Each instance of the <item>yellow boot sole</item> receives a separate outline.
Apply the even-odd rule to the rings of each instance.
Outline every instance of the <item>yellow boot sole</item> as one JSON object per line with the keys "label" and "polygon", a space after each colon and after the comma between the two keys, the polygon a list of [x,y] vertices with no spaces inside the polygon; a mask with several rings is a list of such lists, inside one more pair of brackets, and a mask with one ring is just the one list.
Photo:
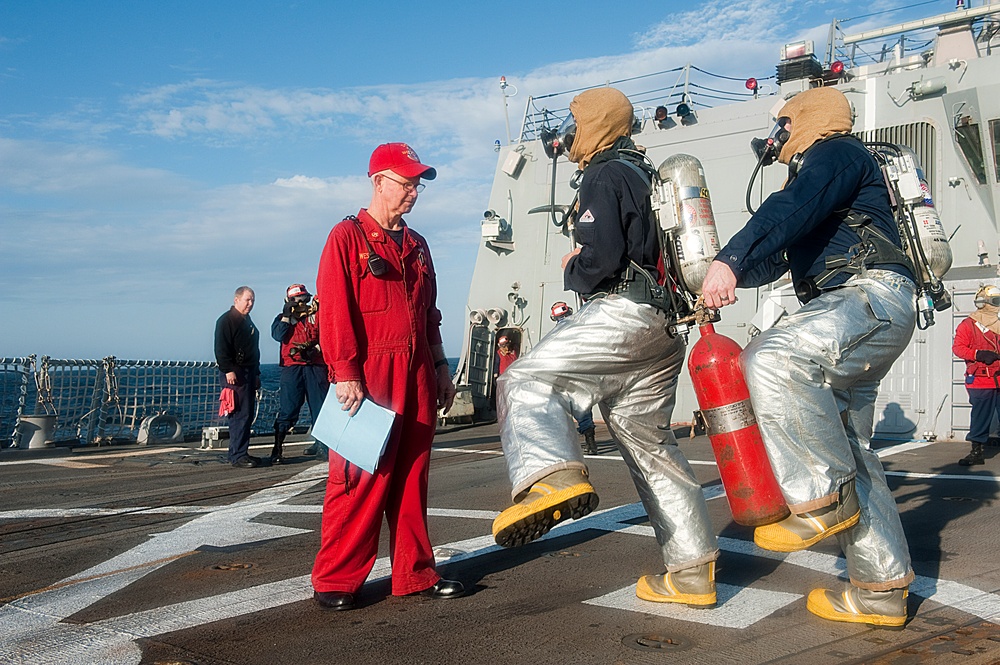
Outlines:
{"label": "yellow boot sole", "polygon": [[865,624],[890,628],[904,628],[907,619],[906,615],[905,617],[871,614],[858,614],[841,612],[832,606],[828,600],[824,589],[813,589],[807,599],[807,607],[808,611],[821,618],[834,621]]}
{"label": "yellow boot sole", "polygon": [[652,589],[647,580],[648,575],[640,578],[636,586],[636,596],[640,599],[651,602],[684,604],[697,609],[707,609],[714,608],[717,603],[717,595],[714,591],[708,594],[685,594],[667,595],[661,594]]}
{"label": "yellow boot sole", "polygon": [[754,542],[763,549],[779,552],[793,552],[805,549],[828,537],[843,531],[856,525],[860,518],[860,509],[858,513],[844,521],[820,532],[810,538],[803,540],[796,534],[780,526],[780,522],[755,528],[754,533]]}
{"label": "yellow boot sole", "polygon": [[517,504],[505,510],[494,520],[492,532],[497,543],[504,547],[513,547],[525,544],[542,536],[558,523],[568,518],[577,519],[590,513],[597,508],[599,500],[594,488],[588,483],[580,483],[552,493],[526,504]]}

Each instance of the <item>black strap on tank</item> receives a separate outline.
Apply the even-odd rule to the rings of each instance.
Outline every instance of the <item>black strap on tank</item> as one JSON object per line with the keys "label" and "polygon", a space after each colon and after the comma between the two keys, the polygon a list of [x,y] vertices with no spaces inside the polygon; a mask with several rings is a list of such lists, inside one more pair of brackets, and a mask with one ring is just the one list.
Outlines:
{"label": "black strap on tank", "polygon": [[863,270],[877,265],[896,264],[905,266],[915,274],[911,260],[902,250],[874,226],[870,217],[849,209],[842,217],[842,221],[850,226],[862,241],[851,247],[845,255],[829,256],[825,258],[825,270],[814,277],[800,279],[795,285],[796,294],[803,305],[822,293],[826,284],[837,275],[845,272],[853,275],[860,274]]}
{"label": "black strap on tank", "polygon": [[368,257],[367,264],[372,276],[379,277],[385,274],[388,270],[388,266],[384,258],[377,254],[370,243],[364,230],[358,218],[353,215],[349,215],[344,221],[350,220],[354,222],[359,230],[369,252]]}

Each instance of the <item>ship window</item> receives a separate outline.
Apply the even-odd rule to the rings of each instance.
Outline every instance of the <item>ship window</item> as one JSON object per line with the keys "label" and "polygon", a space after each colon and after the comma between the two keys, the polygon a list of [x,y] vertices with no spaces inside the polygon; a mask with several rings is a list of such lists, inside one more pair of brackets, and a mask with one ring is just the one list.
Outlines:
{"label": "ship window", "polygon": [[989,122],[995,173],[996,182],[1000,182],[1000,119],[989,120]]}
{"label": "ship window", "polygon": [[955,128],[955,139],[980,185],[987,183],[983,148],[981,142],[978,123],[964,121],[959,123]]}

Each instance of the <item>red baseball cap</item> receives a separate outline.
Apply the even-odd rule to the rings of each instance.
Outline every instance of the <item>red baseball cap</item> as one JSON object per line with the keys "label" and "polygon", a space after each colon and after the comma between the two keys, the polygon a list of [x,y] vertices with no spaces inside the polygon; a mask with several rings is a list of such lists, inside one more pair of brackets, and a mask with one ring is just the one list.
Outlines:
{"label": "red baseball cap", "polygon": [[371,155],[368,173],[369,177],[384,170],[390,170],[399,175],[406,178],[420,177],[430,181],[436,178],[436,169],[421,163],[415,151],[408,145],[404,143],[386,143],[378,146]]}

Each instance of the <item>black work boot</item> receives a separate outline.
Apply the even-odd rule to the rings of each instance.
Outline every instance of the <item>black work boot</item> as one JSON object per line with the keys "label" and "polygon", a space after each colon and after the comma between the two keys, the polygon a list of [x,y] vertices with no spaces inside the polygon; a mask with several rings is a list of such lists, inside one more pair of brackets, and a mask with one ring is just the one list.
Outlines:
{"label": "black work boot", "polygon": [[270,462],[272,466],[281,464],[284,462],[282,454],[282,449],[283,443],[287,435],[287,432],[283,432],[275,429],[274,433],[275,441],[270,456]]}
{"label": "black work boot", "polygon": [[984,445],[981,443],[972,443],[971,452],[965,457],[959,460],[959,464],[963,466],[968,466],[985,464],[984,453]]}
{"label": "black work boot", "polygon": [[595,428],[591,427],[583,432],[585,439],[584,449],[587,454],[597,454],[598,450],[595,438]]}

